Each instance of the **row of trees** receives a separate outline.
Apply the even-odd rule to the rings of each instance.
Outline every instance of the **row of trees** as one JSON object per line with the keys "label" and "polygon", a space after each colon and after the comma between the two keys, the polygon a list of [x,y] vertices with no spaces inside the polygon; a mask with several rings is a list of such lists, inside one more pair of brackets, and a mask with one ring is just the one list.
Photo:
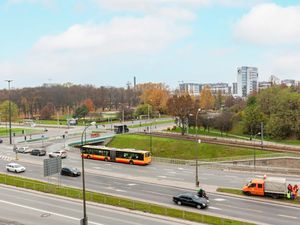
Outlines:
{"label": "row of trees", "polygon": [[288,88],[278,87],[274,87],[263,90],[256,95],[249,97],[246,108],[243,112],[244,132],[254,135],[260,131],[260,124],[262,121],[265,125],[265,131],[270,137],[279,139],[292,138],[296,138],[300,139],[300,91],[296,89],[292,88]]}
{"label": "row of trees", "polygon": [[[188,95],[173,95],[167,102],[168,113],[178,119],[178,123],[181,128],[182,134],[184,134],[187,126],[195,127],[195,125],[202,126],[207,130],[211,127],[215,128],[223,132],[228,132],[234,127],[241,126],[243,133],[253,137],[261,132],[261,124],[264,123],[264,133],[267,137],[278,139],[295,138],[300,139],[300,90],[298,89],[279,86],[273,86],[273,87],[263,90],[249,97],[246,101],[240,98],[234,98],[231,96],[224,97],[222,110],[215,111],[213,112],[201,107],[203,106],[202,102],[206,100],[200,97],[200,99],[195,99]],[[197,111],[200,107],[202,110],[199,114],[197,124],[195,120]]]}
{"label": "row of trees", "polygon": [[[152,113],[161,114],[167,113],[167,102],[170,97],[170,92],[169,87],[162,83],[145,83],[143,84],[139,84],[135,87],[127,86],[127,88],[103,87],[97,87],[89,85],[74,85],[68,84],[64,85],[46,86],[32,88],[12,89],[11,92],[11,99],[17,106],[20,117],[25,118],[31,118],[50,119],[57,116],[57,114],[62,115],[66,114],[75,116],[76,117],[85,117],[88,113],[93,112],[109,111],[113,110],[118,111],[126,111],[126,117],[134,117],[140,115],[139,113],[146,113],[142,109],[150,105]],[[214,107],[214,98],[209,89],[205,88],[201,93],[202,99],[200,103],[202,108],[209,109]],[[0,90],[0,103],[8,99],[8,90]],[[135,113],[131,110],[134,107],[140,107]],[[5,121],[5,112],[3,112],[3,118]]]}

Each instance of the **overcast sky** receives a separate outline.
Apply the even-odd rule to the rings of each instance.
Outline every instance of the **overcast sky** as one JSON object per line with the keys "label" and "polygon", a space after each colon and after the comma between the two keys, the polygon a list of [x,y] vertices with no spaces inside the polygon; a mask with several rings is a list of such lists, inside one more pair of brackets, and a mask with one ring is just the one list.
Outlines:
{"label": "overcast sky", "polygon": [[40,86],[44,83],[59,83],[92,84],[96,86],[125,86],[128,81],[133,83],[133,77],[137,76],[137,82],[163,82],[172,87],[176,87],[180,81],[205,83],[224,82],[232,83],[236,81],[237,66],[258,66],[260,81],[267,80],[272,74],[282,79],[293,79],[300,80],[300,0],[294,0],[62,0],[0,0],[0,88],[7,88],[6,79],[13,79],[12,87]]}

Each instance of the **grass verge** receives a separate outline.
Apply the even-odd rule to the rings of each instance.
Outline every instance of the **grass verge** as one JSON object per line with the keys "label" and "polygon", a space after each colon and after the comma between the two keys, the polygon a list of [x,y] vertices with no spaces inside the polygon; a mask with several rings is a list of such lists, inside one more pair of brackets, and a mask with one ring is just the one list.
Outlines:
{"label": "grass verge", "polygon": [[[26,135],[39,133],[42,130],[40,129],[34,129],[18,128],[12,128],[12,133],[15,133],[17,135],[24,134],[22,135],[26,134]],[[9,134],[9,128],[2,128],[4,127],[0,128],[0,136],[8,136]]]}
{"label": "grass verge", "polygon": [[132,125],[128,126],[128,128],[132,128],[145,127],[150,126],[154,127],[152,126],[163,124],[174,123],[174,120],[163,120],[161,121],[156,121],[152,123],[144,123]]}
{"label": "grass verge", "polygon": [[[86,191],[86,200],[88,201],[105,204],[125,208],[132,210],[136,210],[158,215],[167,216],[191,221],[217,225],[221,224],[228,225],[252,225],[252,223],[243,222],[241,221],[218,217],[192,212],[166,207],[155,204],[123,198],[113,196],[90,191]],[[4,174],[0,174],[0,183],[13,186],[29,189],[46,193],[49,193],[72,198],[77,199],[82,199],[82,191],[79,189],[70,187],[62,186],[58,186],[54,184],[34,180],[26,178],[22,178],[8,175]]]}
{"label": "grass verge", "polygon": [[[296,198],[295,200],[285,199],[274,199],[270,197],[254,196],[251,197],[258,199],[266,198],[271,199],[277,202],[284,202],[293,204],[300,205],[300,197]],[[227,193],[241,196],[245,196],[243,192],[241,192],[243,191],[238,189],[224,188],[219,188],[218,187],[217,192]]]}
{"label": "grass verge", "polygon": [[[171,158],[175,159],[192,160],[195,158],[195,153],[196,143],[192,141],[180,140],[169,138],[152,137],[145,135],[124,134],[115,136],[108,146],[112,147],[123,148],[133,148],[146,150],[150,150],[150,145],[152,145],[152,155],[156,157]],[[211,144],[206,143],[202,143],[196,147],[199,149],[198,154],[199,159],[203,160],[212,161],[220,159],[221,160],[234,157],[234,159],[241,159],[253,157],[253,149],[249,148],[244,148],[221,145]],[[269,152],[271,151],[256,150],[256,157],[264,156],[264,157],[273,152]]]}

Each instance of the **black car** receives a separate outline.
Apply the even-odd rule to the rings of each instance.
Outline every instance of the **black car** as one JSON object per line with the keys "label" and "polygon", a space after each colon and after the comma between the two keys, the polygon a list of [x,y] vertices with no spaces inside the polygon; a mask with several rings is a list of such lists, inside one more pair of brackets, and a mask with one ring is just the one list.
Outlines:
{"label": "black car", "polygon": [[80,176],[81,174],[81,172],[76,168],[67,167],[63,167],[61,170],[61,175],[70,176],[74,177],[76,176]]}
{"label": "black car", "polygon": [[181,205],[185,205],[195,207],[199,209],[203,209],[209,206],[209,202],[210,201],[203,197],[199,197],[199,196],[193,193],[184,193],[173,197],[173,200],[176,204]]}
{"label": "black car", "polygon": [[42,149],[33,149],[30,154],[32,155],[41,156],[45,156],[46,155],[46,151]]}
{"label": "black car", "polygon": [[3,141],[0,137],[0,143],[3,143]]}

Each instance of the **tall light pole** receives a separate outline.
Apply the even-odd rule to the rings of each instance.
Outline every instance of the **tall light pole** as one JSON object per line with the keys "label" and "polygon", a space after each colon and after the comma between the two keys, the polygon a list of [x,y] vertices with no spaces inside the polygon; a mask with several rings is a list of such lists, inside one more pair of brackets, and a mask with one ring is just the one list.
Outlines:
{"label": "tall light pole", "polygon": [[[255,169],[256,167],[256,148],[254,144],[253,160],[253,165]],[[261,135],[261,132],[257,132],[259,133],[255,134],[253,140],[255,144],[255,139],[257,135]]]}
{"label": "tall light pole", "polygon": [[11,122],[11,103],[10,88],[10,83],[14,80],[6,80],[4,81],[8,82],[8,92],[9,108],[9,136],[10,146],[12,143],[12,137]]}
{"label": "tall light pole", "polygon": [[198,128],[197,124],[198,118],[198,114],[200,113],[201,109],[200,107],[197,111],[196,115],[196,119],[195,123],[196,127],[196,145],[195,152],[196,168],[195,179],[195,183],[196,187],[199,187],[199,183],[198,170],[198,142],[200,145],[201,141],[200,138],[198,141]]}
{"label": "tall light pole", "polygon": [[[88,225],[88,219],[86,211],[86,200],[85,183],[85,179],[84,162],[84,158],[82,154],[82,147],[85,143],[86,145],[86,133],[87,129],[91,126],[93,126],[97,123],[95,122],[93,122],[88,125],[86,125],[82,133],[81,138],[81,150],[82,168],[82,183],[83,201],[83,218],[81,220],[81,225]],[[85,140],[83,144],[83,136],[85,136]]]}

